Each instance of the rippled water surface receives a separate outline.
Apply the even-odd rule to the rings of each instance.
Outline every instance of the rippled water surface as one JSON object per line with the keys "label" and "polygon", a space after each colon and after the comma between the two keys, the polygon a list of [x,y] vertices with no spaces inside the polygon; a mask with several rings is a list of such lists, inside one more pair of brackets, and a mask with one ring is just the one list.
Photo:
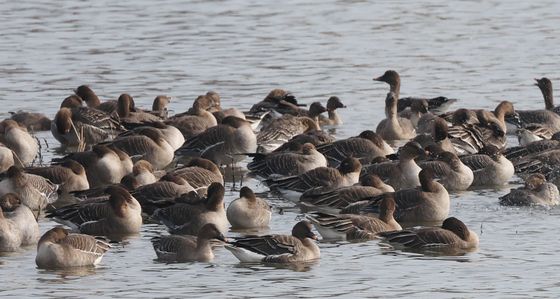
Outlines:
{"label": "rippled water surface", "polygon": [[[2,42],[0,46],[0,117],[19,109],[44,112],[52,117],[60,103],[77,85],[88,84],[104,99],[114,99],[122,92],[132,93],[138,106],[148,106],[157,94],[167,94],[173,97],[171,108],[176,112],[185,111],[197,95],[213,89],[221,94],[223,107],[247,108],[275,87],[288,89],[304,102],[325,101],[331,95],[338,95],[349,108],[341,111],[345,124],[334,132],[339,138],[353,135],[364,129],[372,129],[383,116],[383,105],[388,86],[370,80],[390,68],[398,70],[402,77],[402,95],[431,96],[444,95],[461,99],[456,106],[494,108],[500,100],[512,100],[518,108],[544,108],[540,93],[533,83],[533,78],[546,76],[559,83],[560,3],[556,1],[378,1],[152,1],[20,1],[0,2]],[[108,252],[99,268],[68,271],[47,271],[35,269],[35,247],[0,258],[0,296],[29,297],[253,297],[429,297],[536,296],[557,297],[560,293],[558,242],[559,210],[499,207],[497,199],[516,183],[516,177],[510,186],[501,189],[470,191],[452,195],[451,215],[458,217],[480,234],[480,250],[460,257],[432,257],[396,252],[372,242],[352,244],[344,243],[321,243],[322,258],[319,262],[294,268],[262,265],[242,265],[227,251],[218,249],[214,263],[166,264],[156,262],[149,239],[164,232],[160,225],[145,225],[140,235],[129,239]],[[276,209],[269,232],[288,233],[300,211],[287,202],[270,198]],[[44,145],[45,157],[50,160],[57,142],[46,132],[38,134]],[[255,180],[247,179],[243,182],[260,191],[267,190]],[[41,220],[42,233],[54,225],[51,221]],[[227,203],[236,197],[237,192],[227,192]]]}

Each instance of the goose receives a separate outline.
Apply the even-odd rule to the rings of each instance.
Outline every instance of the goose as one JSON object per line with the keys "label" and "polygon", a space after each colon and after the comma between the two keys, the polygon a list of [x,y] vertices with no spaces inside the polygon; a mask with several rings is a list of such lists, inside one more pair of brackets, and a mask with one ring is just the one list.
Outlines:
{"label": "goose", "polygon": [[142,224],[141,207],[137,200],[125,189],[117,185],[107,187],[105,192],[109,194],[109,201],[80,203],[59,208],[49,212],[46,216],[57,222],[68,226],[74,230],[83,233],[91,235],[122,235],[137,234]]}
{"label": "goose", "polygon": [[449,134],[451,142],[455,148],[456,152],[460,155],[479,153],[485,146],[491,145],[501,149],[505,149],[507,140],[504,131],[499,126],[494,124],[490,127],[486,127],[478,125],[463,124],[465,125],[455,126],[449,128]]}
{"label": "goose", "polygon": [[277,148],[282,144],[286,142],[296,135],[315,130],[320,131],[317,121],[314,120],[308,117],[300,117],[287,114],[279,118],[275,119],[271,122],[263,126],[257,136],[257,143],[269,152]]}
{"label": "goose", "polygon": [[154,183],[158,181],[158,178],[155,176],[153,167],[151,163],[145,160],[139,160],[133,165],[132,175],[135,179],[139,186],[142,186]]}
{"label": "goose", "polygon": [[86,190],[90,188],[86,172],[83,166],[74,160],[69,159],[58,164],[44,167],[28,167],[24,169],[26,173],[38,175],[43,177],[55,184],[59,185],[59,190],[63,193],[68,193],[74,191]]}
{"label": "goose", "polygon": [[291,235],[272,235],[248,237],[239,239],[224,246],[241,262],[252,263],[260,262],[271,263],[295,263],[308,262],[320,258],[320,249],[314,241],[318,238],[312,231],[312,224],[305,220],[299,222],[293,227]]}
{"label": "goose", "polygon": [[490,145],[484,148],[480,154],[469,155],[461,156],[460,158],[462,162],[472,170],[474,177],[472,184],[472,186],[500,186],[506,184],[511,179],[514,174],[514,167],[511,161],[504,156],[498,148]]}
{"label": "goose", "polygon": [[306,143],[311,143],[316,147],[323,144],[332,143],[336,141],[335,137],[322,130],[320,131],[312,130],[305,133],[299,134],[294,136],[271,152],[295,152],[301,150],[301,146]]}
{"label": "goose", "polygon": [[[395,219],[400,223],[412,223],[435,222],[442,221],[448,216],[450,205],[449,194],[443,185],[434,180],[434,173],[429,169],[423,169],[419,174],[421,188],[405,189],[394,192],[394,197],[396,204],[396,209],[394,215]],[[349,213],[353,214],[365,212],[379,213],[379,204],[385,195],[379,195],[368,200],[352,204],[343,209],[340,213]]]}
{"label": "goose", "polygon": [[10,149],[4,145],[5,144],[0,143],[0,173],[4,173],[6,171],[12,166],[15,164],[14,158],[14,154],[11,149]]}
{"label": "goose", "polygon": [[557,114],[559,114],[560,113],[560,109],[558,106],[554,107],[553,88],[552,83],[550,79],[544,77],[540,79],[535,78],[535,84],[540,90],[543,96],[543,97],[545,104],[545,109],[548,110],[552,111]]}
{"label": "goose", "polygon": [[218,125],[216,117],[210,112],[205,109],[204,108],[200,101],[195,100],[190,111],[185,113],[179,114],[169,118],[163,122],[167,123],[165,124],[171,125],[179,129],[179,131],[183,134],[184,138],[188,140],[193,137],[204,132],[206,130],[210,128]]}
{"label": "goose", "polygon": [[20,236],[21,246],[26,246],[36,244],[40,236],[38,223],[34,214],[27,206],[22,204],[19,196],[13,193],[8,193],[0,197],[0,207],[3,212],[0,212],[0,217],[7,221],[12,221],[15,225],[16,230],[12,233],[19,233]]}
{"label": "goose", "polygon": [[341,161],[348,157],[353,157],[359,159],[362,164],[370,163],[375,157],[383,157],[394,153],[394,151],[383,139],[380,135],[370,130],[367,130],[360,133],[358,136],[340,140],[330,143],[325,143],[317,146],[317,150],[321,153],[328,159],[329,165],[334,167],[339,165]]}
{"label": "goose", "polygon": [[246,153],[255,152],[257,148],[257,139],[248,121],[232,116],[228,116],[223,120],[222,124],[208,129],[202,133],[197,135],[186,142],[180,149],[176,151],[176,154],[182,156],[198,156],[210,160],[218,165],[226,165],[241,161],[244,157],[239,154]]}
{"label": "goose", "polygon": [[157,256],[159,260],[169,262],[188,262],[192,261],[205,262],[211,262],[214,258],[214,254],[212,250],[211,241],[216,240],[227,242],[224,236],[214,224],[208,223],[202,227],[197,236],[170,235],[168,236],[154,237],[151,241]]}
{"label": "goose", "polygon": [[332,96],[328,99],[326,109],[329,117],[319,116],[319,122],[320,126],[339,126],[343,124],[343,122],[336,110],[340,108],[346,108],[346,107],[337,96]]}
{"label": "goose", "polygon": [[227,231],[229,226],[224,205],[224,194],[225,190],[222,184],[216,183],[212,183],[208,189],[208,195],[207,199],[200,202],[190,203],[180,203],[164,208],[158,209],[153,213],[152,218],[166,225],[171,233],[176,234],[180,234],[197,235],[202,227],[208,223],[213,223],[223,234]]}
{"label": "goose", "polygon": [[154,122],[144,122],[140,124],[128,123],[124,125],[128,130],[118,135],[117,138],[126,136],[137,135],[142,135],[146,129],[156,129],[162,134],[164,139],[169,143],[174,150],[178,149],[185,143],[185,139],[181,131],[172,125],[168,125],[159,121]]}
{"label": "goose", "polygon": [[318,167],[327,167],[327,160],[321,153],[317,151],[314,145],[310,143],[307,143],[302,145],[301,152],[284,152],[268,154],[251,154],[253,161],[247,164],[247,167],[252,173],[267,179],[271,175],[291,176],[301,174]]}
{"label": "goose", "polygon": [[356,158],[347,158],[342,162],[338,168],[321,167],[310,170],[300,175],[294,176],[275,178],[270,178],[265,181],[271,190],[275,190],[279,192],[286,198],[294,202],[298,202],[301,194],[311,188],[318,187],[322,187],[335,188],[354,185],[358,182],[361,169],[361,164]]}
{"label": "goose", "polygon": [[199,105],[202,109],[212,113],[222,110],[221,105],[221,98],[219,94],[217,92],[213,91],[208,91],[205,95],[201,95],[197,97],[193,103],[193,107],[189,109],[188,114],[192,114],[193,113],[194,105]]}
{"label": "goose", "polygon": [[560,196],[557,186],[548,182],[543,174],[535,173],[528,176],[525,180],[525,185],[516,189],[511,189],[510,193],[500,197],[499,203],[502,205],[515,206],[542,205],[547,206],[555,206],[560,204]]}
{"label": "goose", "polygon": [[139,202],[142,207],[142,211],[150,215],[158,208],[169,206],[174,204],[176,198],[195,190],[188,182],[181,177],[169,174],[167,174],[158,181],[148,185],[140,186],[131,191],[131,195]]}
{"label": "goose", "polygon": [[[401,111],[398,114],[399,117],[409,119],[416,130],[418,130],[419,122],[423,115],[427,113],[428,113],[428,103],[425,99],[421,99],[417,101],[413,101],[409,109]],[[399,101],[400,105],[401,101]]]}
{"label": "goose", "polygon": [[457,155],[453,153],[444,151],[444,152],[438,155],[438,159],[434,161],[427,161],[419,163],[419,166],[423,169],[430,169],[439,180],[440,183],[449,191],[463,191],[468,189],[471,185],[474,179],[473,171],[461,161]]}
{"label": "goose", "polygon": [[149,112],[165,120],[168,116],[168,106],[171,101],[171,97],[164,95],[159,95],[155,97],[155,98],[152,105],[152,110]]}
{"label": "goose", "polygon": [[224,185],[224,180],[222,174],[220,170],[216,164],[209,160],[201,158],[193,158],[183,167],[175,169],[169,172],[171,174],[179,176],[186,180],[188,183],[200,193],[200,189],[206,189],[213,183],[218,183]]}
{"label": "goose", "polygon": [[415,187],[421,185],[418,176],[421,169],[416,163],[414,159],[425,155],[424,149],[416,142],[408,142],[398,151],[398,161],[394,162],[395,161],[377,163],[365,166],[362,172],[364,174],[374,174],[380,177],[385,182],[390,185],[396,190]]}
{"label": "goose", "polygon": [[96,266],[100,263],[104,255],[111,247],[108,243],[92,236],[81,234],[72,234],[67,230],[61,227],[56,227],[46,232],[40,239],[37,248],[36,264],[40,269],[54,269],[74,267]]}
{"label": "goose", "polygon": [[132,123],[154,122],[162,120],[162,118],[150,113],[135,108],[135,104],[131,95],[125,93],[120,95],[117,101],[117,113],[121,122]]}
{"label": "goose", "polygon": [[84,103],[81,97],[80,97],[76,95],[71,95],[67,97],[61,102],[60,108],[75,108],[82,107]]}
{"label": "goose", "polygon": [[383,139],[388,140],[402,140],[414,138],[416,136],[416,132],[412,123],[409,119],[401,118],[397,116],[397,96],[394,92],[387,93],[385,104],[385,111],[386,119],[382,120],[378,125],[376,129],[376,133],[380,135]]}
{"label": "goose", "polygon": [[333,189],[315,188],[305,191],[300,198],[300,202],[306,205],[323,206],[340,209],[345,207],[352,203],[367,199],[373,196],[395,191],[392,187],[386,184],[376,175],[366,175],[361,178],[360,185],[355,185]]}
{"label": "goose", "polygon": [[79,97],[86,103],[87,107],[94,108],[110,114],[116,111],[117,107],[117,100],[109,100],[102,103],[99,98],[93,90],[87,85],[81,85],[76,89],[74,91],[75,95]]}
{"label": "goose", "polygon": [[297,99],[290,93],[282,89],[274,89],[270,91],[264,99],[258,103],[257,103],[252,106],[247,114],[252,115],[257,115],[265,113],[270,111],[274,109],[277,110],[281,110],[278,109],[281,104],[290,103],[297,106],[301,105],[297,103]]}
{"label": "goose", "polygon": [[306,214],[306,218],[312,223],[324,239],[335,240],[372,240],[377,238],[378,233],[386,231],[402,230],[401,226],[397,223],[393,217],[393,213],[395,210],[395,202],[392,196],[386,195],[380,204],[380,209],[379,218],[363,215],[340,214],[340,215],[317,212]]}
{"label": "goose", "polygon": [[15,112],[10,112],[10,119],[16,121],[21,127],[25,127],[27,130],[32,132],[37,131],[46,131],[50,130],[51,121],[48,117],[41,113],[37,113],[21,111]]}
{"label": "goose", "polygon": [[114,117],[102,111],[87,107],[68,108],[62,107],[56,114],[51,125],[51,133],[63,146],[76,146],[81,144],[92,145],[112,139],[124,130],[124,129]]}
{"label": "goose", "polygon": [[477,234],[471,230],[461,221],[454,217],[450,217],[444,220],[441,227],[426,227],[385,232],[379,234],[385,241],[408,248],[421,250],[443,248],[452,249],[469,250],[477,248],[479,244],[479,239]]}
{"label": "goose", "polygon": [[257,197],[249,187],[245,186],[241,188],[239,197],[230,203],[226,211],[227,218],[233,229],[251,229],[267,227],[269,225],[272,213],[269,204],[264,199]]}
{"label": "goose", "polygon": [[12,252],[16,251],[20,248],[22,240],[21,234],[17,225],[14,221],[10,219],[6,219],[3,213],[3,209],[4,208],[0,207],[0,252]]}
{"label": "goose", "polygon": [[[556,114],[554,111],[542,109],[538,109],[536,110],[516,110],[521,126],[526,126],[530,124],[538,124],[548,128],[554,132],[560,131],[560,115]],[[507,117],[506,121],[513,124],[516,120]]]}
{"label": "goose", "polygon": [[151,128],[146,128],[142,130],[142,135],[137,135],[123,136],[115,139],[106,145],[114,149],[117,149],[122,151],[130,156],[139,156],[152,164],[155,169],[162,169],[171,163],[174,157],[174,151],[170,144],[165,139],[163,135],[159,130]]}
{"label": "goose", "polygon": [[33,162],[39,151],[39,145],[37,139],[28,133],[26,129],[18,125],[18,123],[13,120],[7,119],[0,122],[0,142],[13,151],[16,165],[23,166],[28,166]]}
{"label": "goose", "polygon": [[531,142],[523,146],[519,146],[509,147],[504,150],[504,156],[510,160],[514,161],[522,158],[526,156],[541,153],[550,150],[560,148],[560,134],[554,134],[550,140],[540,140]]}
{"label": "goose", "polygon": [[548,128],[541,125],[534,124],[530,124],[523,128],[516,129],[516,133],[518,140],[520,146],[524,146],[532,142],[540,140],[547,140],[552,138],[552,135],[556,132],[553,132]]}
{"label": "goose", "polygon": [[6,178],[0,182],[0,196],[9,193],[13,193],[19,196],[22,203],[28,207],[33,211],[39,211],[48,204],[54,203],[58,198],[57,192],[59,185],[54,184],[49,180],[37,175],[25,173],[22,169],[16,166],[11,166],[6,173]]}

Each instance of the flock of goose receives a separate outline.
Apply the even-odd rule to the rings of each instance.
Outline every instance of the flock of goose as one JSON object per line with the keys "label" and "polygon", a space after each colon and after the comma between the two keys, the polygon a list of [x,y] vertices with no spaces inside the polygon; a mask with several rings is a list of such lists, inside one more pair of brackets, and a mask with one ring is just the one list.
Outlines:
{"label": "flock of goose", "polygon": [[[42,114],[19,112],[0,123],[0,251],[15,251],[37,243],[36,265],[42,269],[97,265],[111,246],[109,241],[139,232],[144,222],[155,222],[165,225],[170,233],[151,239],[156,255],[162,261],[212,261],[215,247],[224,247],[242,262],[295,263],[310,261],[321,257],[313,225],[324,240],[348,240],[359,241],[379,239],[398,248],[413,250],[442,250],[455,253],[476,249],[479,244],[478,236],[459,219],[449,216],[450,193],[475,188],[491,188],[509,183],[515,173],[526,183],[498,200],[501,205],[556,205],[560,203],[559,191],[560,173],[555,165],[560,162],[560,108],[553,105],[552,83],[546,78],[535,80],[545,100],[545,110],[517,111],[511,102],[502,101],[493,112],[481,109],[462,109],[446,112],[456,100],[447,98],[400,98],[400,78],[397,72],[390,70],[373,80],[387,83],[391,88],[385,99],[385,116],[374,130],[366,130],[351,138],[336,140],[322,128],[343,125],[337,109],[346,108],[338,96],[329,97],[326,107],[315,101],[307,109],[294,96],[282,89],[275,89],[248,111],[222,108],[220,96],[215,91],[199,96],[187,111],[169,117],[167,107],[170,97],[156,96],[152,109],[139,109],[130,95],[124,93],[116,100],[101,101],[90,87],[82,85],[63,101],[52,121]],[[247,158],[253,159],[247,165],[250,175],[260,180],[283,199],[295,202],[305,210],[304,219],[294,225],[290,235],[258,235],[274,217],[269,204],[247,187],[241,187],[239,196],[225,208],[223,166],[233,166]],[[66,151],[66,156],[53,159],[49,166],[37,165],[40,146],[30,132],[49,129]],[[38,217],[47,217],[63,225],[39,234]],[[240,238],[225,238],[230,227],[253,232]],[[517,134],[519,145],[507,147],[506,134]]]}

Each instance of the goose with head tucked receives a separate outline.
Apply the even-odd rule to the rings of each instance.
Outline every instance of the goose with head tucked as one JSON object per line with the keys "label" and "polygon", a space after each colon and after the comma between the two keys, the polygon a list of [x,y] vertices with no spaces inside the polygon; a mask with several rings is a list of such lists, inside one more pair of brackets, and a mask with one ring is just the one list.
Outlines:
{"label": "goose with head tucked", "polygon": [[472,184],[472,186],[498,186],[506,184],[511,179],[514,174],[514,167],[511,161],[506,158],[499,149],[494,146],[488,145],[490,146],[485,147],[480,154],[468,155],[461,156],[460,158],[463,163],[472,170],[474,177]]}
{"label": "goose with head tucked", "polygon": [[46,131],[50,130],[51,124],[51,120],[42,113],[38,113],[21,111],[15,112],[10,112],[11,115],[10,118],[18,123],[21,127],[25,127],[29,131]]}
{"label": "goose with head tucked", "polygon": [[43,177],[60,186],[59,189],[62,193],[68,193],[74,191],[86,190],[90,188],[86,172],[83,166],[74,160],[68,159],[58,164],[42,167],[28,167],[24,169],[26,173],[38,175]]}
{"label": "goose with head tucked", "polygon": [[187,140],[197,135],[202,133],[206,130],[210,128],[218,125],[216,117],[203,106],[202,101],[198,101],[202,96],[201,96],[195,100],[189,112],[178,114],[170,118],[165,121],[166,124],[171,125],[179,129],[179,130]]}
{"label": "goose with head tucked", "polygon": [[508,194],[501,196],[499,201],[501,205],[516,206],[528,206],[532,205],[555,206],[560,204],[560,196],[557,186],[548,182],[543,174],[536,173],[528,176],[525,180],[524,186],[512,190]]}
{"label": "goose with head tucked", "polygon": [[[19,233],[20,246],[26,246],[36,244],[40,236],[38,223],[36,218],[32,211],[25,205],[21,203],[19,196],[13,193],[8,193],[0,197],[0,207],[2,211],[0,214],[6,222],[12,221],[15,225],[16,230],[12,233]],[[8,226],[12,226],[9,223]]]}
{"label": "goose with head tucked", "polygon": [[301,174],[318,167],[327,167],[327,160],[321,153],[317,151],[314,145],[310,143],[307,143],[302,145],[300,152],[285,152],[265,154],[250,154],[253,158],[252,162],[248,163],[247,167],[252,173],[267,179],[271,175],[277,175],[288,176]]}
{"label": "goose with head tucked", "polygon": [[27,132],[26,128],[21,126],[13,120],[7,119],[0,122],[0,142],[13,151],[15,164],[20,166],[28,166],[33,162],[39,151],[39,144],[37,139]]}
{"label": "goose with head tucked", "polygon": [[22,203],[28,207],[33,211],[39,211],[47,205],[55,202],[58,198],[57,191],[60,185],[53,184],[50,180],[38,175],[26,173],[20,168],[16,166],[11,166],[6,173],[6,178],[0,182],[0,195],[11,193],[18,195]]}
{"label": "goose with head tucked", "polygon": [[5,144],[0,143],[0,173],[4,173],[6,171],[12,166],[15,164],[14,155],[14,154],[11,149],[10,149],[4,145]]}
{"label": "goose with head tucked", "polygon": [[267,151],[272,151],[279,147],[282,144],[286,142],[296,135],[306,133],[312,131],[320,131],[320,127],[316,121],[308,117],[300,117],[287,114],[273,120],[269,123],[263,126],[257,136],[257,143]]}
{"label": "goose with head tucked", "polygon": [[317,150],[323,154],[328,159],[329,165],[334,167],[339,165],[342,160],[349,157],[353,157],[359,159],[361,163],[365,164],[377,157],[382,157],[394,153],[394,151],[383,139],[380,135],[370,130],[367,130],[360,133],[358,136],[340,140],[330,143],[325,143],[317,146]]}
{"label": "goose with head tucked", "polygon": [[212,183],[218,183],[224,185],[224,180],[222,174],[220,170],[216,164],[209,160],[201,158],[192,158],[184,167],[177,168],[169,173],[175,175],[182,177],[184,179],[194,188],[200,193],[200,190],[208,188]]}
{"label": "goose with head tucked", "polygon": [[142,207],[142,211],[150,215],[158,208],[170,206],[174,204],[176,198],[195,190],[188,182],[181,177],[169,174],[165,174],[159,181],[146,185],[135,188],[134,190],[130,192],[133,197],[136,198]]}
{"label": "goose with head tucked", "polygon": [[463,191],[469,188],[474,179],[473,171],[461,161],[457,155],[453,153],[444,151],[438,155],[437,160],[431,161],[425,161],[418,164],[423,169],[430,169],[441,184],[449,191]]}

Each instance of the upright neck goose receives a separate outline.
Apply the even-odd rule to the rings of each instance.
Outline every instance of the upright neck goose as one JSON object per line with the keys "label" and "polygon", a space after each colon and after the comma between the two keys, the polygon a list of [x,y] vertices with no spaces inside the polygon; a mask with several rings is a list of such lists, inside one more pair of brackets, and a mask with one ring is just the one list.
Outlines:
{"label": "upright neck goose", "polygon": [[35,216],[31,210],[27,206],[22,204],[19,196],[13,193],[8,193],[0,197],[0,207],[3,212],[0,212],[0,217],[2,217],[7,221],[12,221],[17,229],[17,230],[12,233],[19,233],[20,236],[21,246],[26,246],[36,244],[40,236],[38,224]]}
{"label": "upright neck goose", "polygon": [[42,113],[37,113],[21,111],[11,112],[9,113],[11,114],[10,118],[18,123],[21,127],[25,127],[29,131],[46,131],[50,130],[51,120]]}
{"label": "upright neck goose", "polygon": [[17,122],[9,119],[0,122],[0,141],[2,143],[13,151],[16,165],[24,166],[28,166],[33,162],[39,151],[39,145],[37,139],[30,135],[24,127],[19,126]]}
{"label": "upright neck goose", "polygon": [[326,125],[333,126],[338,126],[343,124],[343,122],[339,115],[337,111],[337,109],[342,108],[346,108],[346,104],[345,106],[338,97],[334,96],[333,96],[328,99],[326,108],[328,115],[328,117],[319,116],[319,124],[322,126],[328,126]]}
{"label": "upright neck goose", "polygon": [[83,166],[74,160],[69,159],[58,164],[44,167],[31,167],[25,168],[25,172],[41,176],[60,186],[60,190],[64,193],[68,193],[74,191],[89,190],[89,184],[86,172]]}
{"label": "upright neck goose", "polygon": [[56,269],[74,267],[95,266],[100,263],[104,254],[112,247],[107,243],[92,236],[81,234],[70,234],[69,231],[61,227],[56,227],[46,232],[40,239],[37,248],[36,264],[39,268],[46,269]]}
{"label": "upright neck goose", "polygon": [[199,101],[195,100],[189,112],[179,114],[169,118],[164,123],[177,127],[183,135],[185,139],[189,140],[192,137],[202,133],[209,128],[216,126],[218,123],[216,117],[210,112],[204,108],[203,104]]}
{"label": "upright neck goose", "polygon": [[339,214],[340,215],[317,212],[305,215],[310,220],[324,239],[349,240],[370,240],[375,239],[380,232],[388,231],[401,230],[401,226],[396,222],[393,216],[395,209],[395,202],[391,192],[383,197],[383,199],[380,203],[380,209],[379,218],[363,215]]}
{"label": "upright neck goose", "polygon": [[514,167],[511,161],[510,161],[503,155],[499,149],[494,146],[486,146],[480,154],[469,155],[461,156],[460,158],[462,162],[472,170],[474,177],[472,184],[472,186],[498,186],[506,184],[510,180],[514,173]]}
{"label": "upright neck goose", "polygon": [[257,136],[257,143],[268,151],[272,151],[295,136],[300,134],[315,130],[320,131],[317,121],[316,121],[308,117],[299,117],[287,114],[279,118],[275,119],[268,124],[263,126]]}
{"label": "upright neck goose", "polygon": [[291,263],[307,262],[320,258],[320,250],[314,241],[318,238],[312,231],[312,225],[307,221],[300,221],[293,227],[291,235],[271,235],[256,237],[241,238],[225,246],[232,254],[242,262]]}
{"label": "upright neck goose", "polygon": [[367,130],[360,133],[358,136],[340,140],[330,143],[321,144],[316,149],[324,155],[325,155],[328,160],[330,166],[338,166],[342,160],[348,157],[353,157],[359,159],[361,163],[365,164],[371,162],[371,160],[377,157],[382,157],[394,153],[394,151],[383,139],[380,135],[370,130]]}
{"label": "upright neck goose", "polygon": [[549,110],[554,112],[555,113],[559,114],[560,112],[560,107],[554,105],[553,90],[553,88],[551,80],[545,77],[544,77],[540,79],[534,79],[536,83],[535,84],[540,90],[543,96],[544,101],[546,110]]}
{"label": "upright neck goose", "polygon": [[241,188],[239,197],[230,203],[226,211],[226,215],[233,229],[255,229],[268,227],[272,214],[270,206],[265,200],[256,196],[250,188],[245,186]]}
{"label": "upright neck goose", "polygon": [[105,235],[109,236],[134,234],[138,233],[142,224],[141,207],[137,200],[125,189],[117,185],[107,187],[105,192],[109,194],[109,200],[101,202],[85,203],[66,206],[49,212],[47,216],[55,221],[68,226],[82,233],[93,235]]}
{"label": "upright neck goose", "polygon": [[212,250],[211,241],[216,240],[227,242],[224,236],[214,224],[210,223],[203,226],[197,236],[198,237],[187,235],[171,235],[158,237],[154,237],[151,241],[157,256],[159,260],[169,262],[188,262],[192,261],[205,262],[211,262],[214,258],[214,254]]}
{"label": "upright neck goose", "polygon": [[473,171],[460,160],[456,154],[449,152],[442,152],[436,161],[427,161],[419,163],[419,166],[423,169],[430,169],[442,185],[449,191],[464,191],[472,184],[474,177]]}
{"label": "upright neck goose", "polygon": [[416,132],[410,120],[404,118],[398,117],[397,112],[397,96],[394,92],[387,93],[385,104],[385,109],[386,119],[382,120],[378,125],[376,129],[376,133],[386,140],[397,140],[410,139],[416,137]]}
{"label": "upright neck goose", "polygon": [[522,206],[536,205],[555,206],[560,204],[560,196],[557,186],[548,182],[543,174],[537,173],[528,176],[525,180],[525,185],[516,189],[511,189],[511,192],[499,198],[501,205]]}
{"label": "upright neck goose", "polygon": [[50,181],[38,175],[25,173],[22,169],[16,166],[13,166],[8,169],[6,178],[0,182],[0,196],[9,193],[13,193],[19,196],[22,203],[34,211],[39,211],[48,204],[55,202],[58,198],[57,191],[59,186],[54,184]]}
{"label": "upright neck goose", "polygon": [[379,233],[388,242],[407,248],[421,250],[432,249],[471,250],[477,248],[479,244],[479,239],[476,233],[468,228],[462,221],[454,217],[446,218],[441,227],[425,227],[414,229],[408,229],[396,231]]}
{"label": "upright neck goose", "polygon": [[273,174],[276,175],[289,176],[301,174],[318,167],[327,167],[327,160],[321,153],[317,151],[314,145],[310,143],[307,143],[302,146],[301,152],[285,152],[266,154],[257,154],[253,155],[253,161],[247,164],[247,168],[253,173],[262,177],[266,178]]}

